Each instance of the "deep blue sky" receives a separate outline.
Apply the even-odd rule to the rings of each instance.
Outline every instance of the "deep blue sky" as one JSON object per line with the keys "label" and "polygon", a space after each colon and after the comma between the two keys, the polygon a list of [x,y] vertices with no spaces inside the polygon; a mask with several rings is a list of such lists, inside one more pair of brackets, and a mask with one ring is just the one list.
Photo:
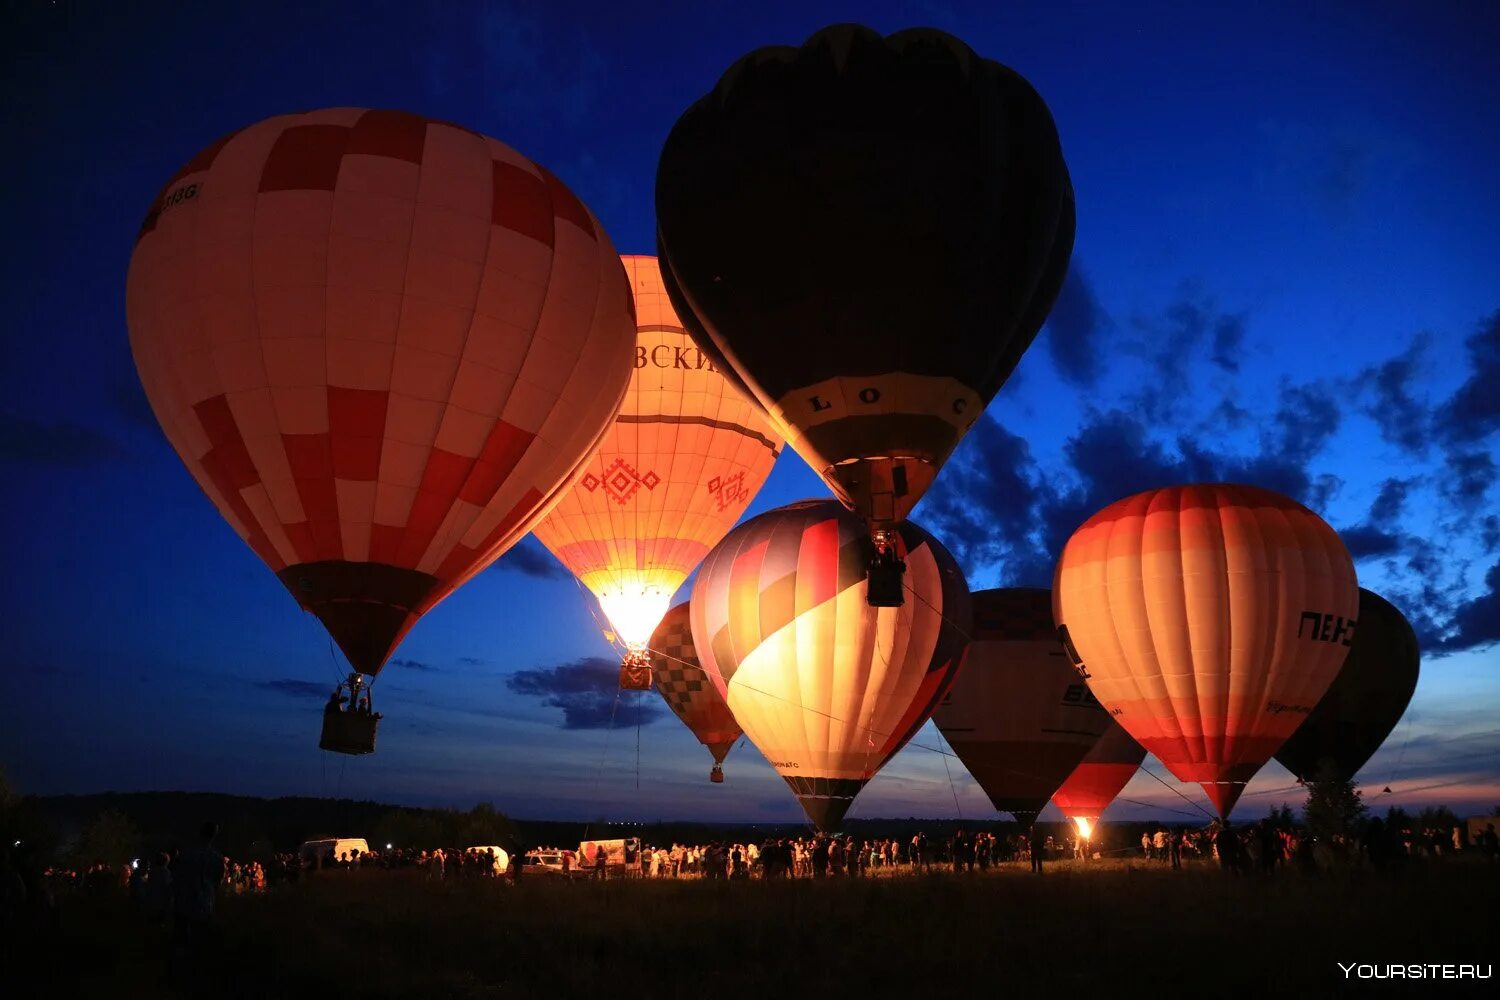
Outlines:
{"label": "deep blue sky", "polygon": [[[1132,491],[1189,479],[1237,478],[1284,490],[1323,512],[1356,551],[1361,583],[1388,595],[1416,621],[1429,653],[1409,716],[1362,776],[1376,804],[1445,802],[1467,812],[1500,804],[1500,538],[1494,453],[1500,422],[1500,75],[1494,71],[1500,12],[1492,3],[1257,5],[1254,13],[1224,13],[1204,4],[433,4],[8,2],[4,6],[0,218],[9,251],[1,276],[0,479],[4,484],[0,761],[20,788],[41,793],[182,788],[265,794],[348,794],[420,804],[489,801],[521,817],[800,819],[787,789],[750,745],[731,754],[725,786],[706,785],[707,755],[665,711],[651,706],[636,727],[600,728],[609,705],[593,684],[612,658],[576,585],[531,541],[441,605],[414,630],[376,689],[387,716],[377,756],[345,763],[315,749],[319,705],[334,675],[327,639],[198,492],[145,409],[128,350],[122,293],[133,236],[149,200],[179,165],[216,136],[275,113],[335,105],[401,108],[455,121],[500,138],[560,175],[593,209],[623,252],[652,252],[655,156],[675,117],[750,47],[799,42],[823,24],[857,19],[886,32],[921,24],[943,28],[1027,76],[1052,106],[1078,195],[1078,238],[1071,276],[1051,322],[917,513],[963,557],[973,586],[1047,582],[1060,542],[1092,510]],[[853,815],[992,815],[979,790],[957,763],[912,746],[866,789]],[[824,490],[794,454],[787,453],[751,513]],[[1198,814],[1154,779],[1138,776],[1116,816]],[[1289,779],[1272,764],[1244,799],[1246,816],[1281,798]],[[930,726],[916,742],[940,746]]]}

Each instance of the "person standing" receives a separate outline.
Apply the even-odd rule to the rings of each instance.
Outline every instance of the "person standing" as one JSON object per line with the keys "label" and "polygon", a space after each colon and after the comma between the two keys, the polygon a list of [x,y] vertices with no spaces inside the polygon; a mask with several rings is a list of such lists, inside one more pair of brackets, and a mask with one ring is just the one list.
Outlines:
{"label": "person standing", "polygon": [[1045,839],[1034,822],[1029,832],[1029,847],[1031,871],[1037,873],[1043,873],[1043,863],[1046,850]]}
{"label": "person standing", "polygon": [[176,942],[178,955],[190,969],[200,969],[205,965],[206,952],[211,946],[212,924],[218,887],[225,877],[225,859],[212,844],[218,832],[217,824],[210,822],[203,824],[197,843],[181,851],[173,864],[171,883],[173,889]]}

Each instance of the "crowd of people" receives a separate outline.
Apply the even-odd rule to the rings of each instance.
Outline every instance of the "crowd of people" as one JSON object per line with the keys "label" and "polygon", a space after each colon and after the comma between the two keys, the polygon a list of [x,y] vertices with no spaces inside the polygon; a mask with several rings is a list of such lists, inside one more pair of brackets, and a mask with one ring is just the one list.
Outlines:
{"label": "crowd of people", "polygon": [[1073,839],[1059,840],[1033,826],[1031,833],[1004,837],[988,831],[968,832],[959,829],[950,837],[931,837],[919,831],[910,838],[857,838],[852,836],[819,834],[793,838],[768,838],[758,842],[714,842],[702,845],[643,846],[625,851],[623,864],[608,864],[601,853],[591,864],[569,849],[545,849],[542,853],[561,856],[561,873],[597,877],[687,878],[715,879],[860,877],[905,874],[951,868],[955,872],[985,871],[1004,862],[1029,862],[1034,870],[1041,870],[1043,860],[1075,852]]}

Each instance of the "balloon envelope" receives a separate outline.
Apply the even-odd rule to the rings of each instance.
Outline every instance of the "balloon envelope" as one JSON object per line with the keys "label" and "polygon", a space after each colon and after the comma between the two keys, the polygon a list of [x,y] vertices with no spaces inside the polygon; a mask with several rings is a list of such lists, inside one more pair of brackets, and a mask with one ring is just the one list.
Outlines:
{"label": "balloon envelope", "polygon": [[1152,490],[1118,501],[1088,519],[1069,539],[1057,566],[1053,600],[1060,629],[1096,697],[1137,741],[1181,780],[1200,782],[1222,815],[1227,815],[1247,782],[1295,730],[1335,678],[1355,633],[1359,597],[1352,560],[1338,536],[1319,516],[1293,500],[1262,488],[1208,483]]}
{"label": "balloon envelope", "polygon": [[1023,822],[1030,822],[1111,723],[1068,659],[1054,627],[1050,592],[1042,589],[1008,588],[973,593],[974,629],[964,668],[933,716],[940,731],[998,811],[1010,812]]}
{"label": "balloon envelope", "polygon": [[1053,802],[1087,837],[1104,812],[1137,772],[1145,756],[1145,750],[1112,718],[1108,728],[1051,798]]}
{"label": "balloon envelope", "polygon": [[898,528],[896,545],[908,566],[905,579],[911,598],[899,607],[870,607],[865,598],[865,573],[871,547],[865,523],[833,500],[813,500],[791,504],[755,517],[730,533],[703,562],[693,588],[690,613],[694,642],[700,661],[747,735],[793,790],[810,819],[821,829],[835,828],[860,790],[927,720],[961,666],[970,621],[970,597],[960,569],[946,549],[925,531],[908,521]]}
{"label": "balloon envelope", "polygon": [[638,325],[632,377],[621,410],[579,479],[535,530],[535,535],[597,598],[619,637],[632,649],[644,648],[678,588],[708,552],[736,522],[765,481],[783,444],[756,403],[746,398],[692,342],[668,302],[655,257],[623,257],[635,298]]}
{"label": "balloon envelope", "polygon": [[701,666],[692,637],[688,601],[669,609],[651,637],[649,652],[654,686],[674,713],[712,754],[716,766],[722,763],[742,731],[718,689]]}
{"label": "balloon envelope", "polygon": [[1405,712],[1418,682],[1420,648],[1413,628],[1402,613],[1378,594],[1360,589],[1359,623],[1345,662],[1330,687],[1299,727],[1277,752],[1275,758],[1300,779],[1351,780],[1387,738]]}
{"label": "balloon envelope", "polygon": [[156,418],[194,478],[228,521],[307,610],[318,616],[358,671],[374,675],[417,618],[528,532],[602,436],[625,390],[634,325],[627,281],[608,238],[589,211],[555,177],[501,143],[458,126],[401,112],[336,108],[272,118],[235,132],[199,153],[168,182],[145,218],[131,259],[126,301],[132,352]]}
{"label": "balloon envelope", "polygon": [[847,505],[882,527],[907,516],[950,453],[1005,381],[1039,329],[1063,281],[1074,237],[1074,197],[1055,127],[1045,103],[1022,77],[938,30],[912,29],[888,36],[843,23],[817,32],[802,47],[763,47],[741,59],[675,124],[663,149],[657,175],[658,242],[669,293],[698,343],[742,380],[788,441]]}

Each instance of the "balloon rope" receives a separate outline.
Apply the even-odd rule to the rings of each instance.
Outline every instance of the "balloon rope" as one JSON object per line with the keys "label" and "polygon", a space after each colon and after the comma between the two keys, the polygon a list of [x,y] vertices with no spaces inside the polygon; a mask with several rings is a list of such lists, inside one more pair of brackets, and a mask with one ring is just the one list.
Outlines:
{"label": "balloon rope", "polygon": [[[958,815],[959,819],[962,820],[963,816],[961,805],[956,791],[956,787],[953,781],[946,754],[943,757],[943,764],[949,785]],[[939,739],[943,739],[939,731]]]}
{"label": "balloon rope", "polygon": [[1407,749],[1412,742],[1413,736],[1411,723],[1415,720],[1413,714],[1408,711],[1405,715],[1405,721],[1406,738],[1403,742],[1395,764],[1390,775],[1383,786],[1388,789],[1396,779],[1401,769]]}
{"label": "balloon rope", "polygon": [[[601,755],[594,782],[594,786],[591,792],[591,797],[596,799],[604,768],[606,763],[609,741],[620,700],[621,689],[617,688],[601,751]],[[583,839],[587,840],[591,827],[591,822],[586,825]]]}
{"label": "balloon rope", "polygon": [[618,653],[622,655],[628,654],[629,649],[619,638],[617,632],[612,628],[607,626],[600,620],[597,609],[598,605],[597,598],[581,584],[575,575],[573,582],[585,599],[585,606],[604,640]]}
{"label": "balloon rope", "polygon": [[342,684],[345,678],[345,675],[338,661],[332,637],[330,636],[328,640],[331,664],[335,672],[336,687]]}
{"label": "balloon rope", "polygon": [[1156,780],[1201,813],[1213,819],[1214,815],[1185,795],[1180,790],[1164,781],[1163,779],[1156,775],[1142,763],[1140,770]]}
{"label": "balloon rope", "polygon": [[1183,810],[1154,803],[1117,796],[1113,801],[1123,802],[1148,808],[1167,811],[1197,819],[1196,814]]}
{"label": "balloon rope", "polygon": [[641,735],[643,707],[640,703],[643,692],[638,691],[635,698],[635,706],[637,721],[636,731],[635,762],[635,787],[639,792],[640,784],[640,769]]}

